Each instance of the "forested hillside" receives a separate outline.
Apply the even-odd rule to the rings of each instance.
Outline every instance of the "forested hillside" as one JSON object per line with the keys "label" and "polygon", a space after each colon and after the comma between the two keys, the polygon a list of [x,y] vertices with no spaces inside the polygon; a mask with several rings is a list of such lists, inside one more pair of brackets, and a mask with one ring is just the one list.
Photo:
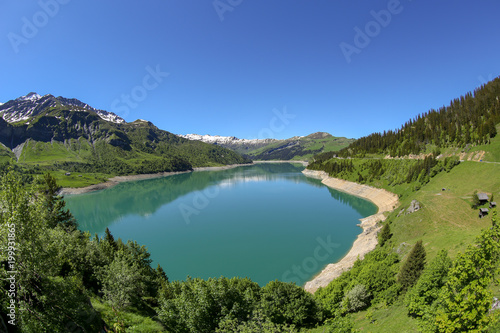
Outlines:
{"label": "forested hillside", "polygon": [[362,156],[367,153],[382,154],[388,154],[392,156],[403,156],[411,154],[418,154],[426,151],[428,145],[443,148],[453,146],[464,147],[468,144],[484,144],[489,142],[497,133],[495,125],[500,122],[500,78],[496,78],[472,92],[451,101],[450,105],[423,113],[408,121],[397,130],[389,130],[382,133],[375,133],[359,139],[346,148],[340,151],[340,156],[346,157],[351,156]]}
{"label": "forested hillside", "polygon": [[308,161],[316,154],[327,152],[336,151],[346,147],[356,140],[343,137],[335,137],[328,133],[322,132],[317,132],[304,137],[296,137],[271,143],[266,146],[244,153],[250,158],[254,160],[303,160]]}
{"label": "forested hillside", "polygon": [[[351,270],[315,293],[317,299],[339,323],[339,333],[345,317],[354,319],[354,328],[374,332],[471,332],[497,332],[499,311],[493,311],[494,298],[500,295],[495,281],[500,263],[498,236],[498,221],[496,210],[486,202],[479,203],[475,198],[478,192],[485,192],[491,202],[500,194],[499,138],[497,134],[500,111],[500,79],[495,79],[477,90],[451,102],[450,106],[427,112],[409,121],[398,130],[376,133],[360,139],[341,151],[317,154],[307,168],[326,172],[331,176],[386,189],[399,195],[401,205],[388,215],[379,234],[378,248],[355,264]],[[483,219],[478,217],[479,207],[490,211]],[[487,156],[488,164],[471,156]],[[322,332],[324,327],[310,332]],[[418,205],[418,212],[410,208]]]}

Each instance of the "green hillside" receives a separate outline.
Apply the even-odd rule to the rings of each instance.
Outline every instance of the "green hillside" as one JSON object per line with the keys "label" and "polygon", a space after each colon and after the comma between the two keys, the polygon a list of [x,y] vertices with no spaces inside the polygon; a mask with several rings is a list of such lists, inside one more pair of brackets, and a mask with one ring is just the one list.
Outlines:
{"label": "green hillside", "polygon": [[[331,153],[318,154],[307,168],[326,171],[331,176],[386,189],[399,195],[400,203],[383,224],[389,231],[389,237],[362,261],[356,263],[353,269],[316,292],[315,297],[329,312],[333,326],[347,323],[354,329],[365,332],[441,332],[446,326],[450,332],[475,330],[497,332],[497,312],[489,312],[494,297],[500,298],[500,290],[495,282],[500,261],[497,236],[498,228],[491,228],[496,209],[491,209],[485,217],[479,218],[479,208],[489,208],[489,202],[473,207],[475,193],[486,193],[491,201],[500,197],[500,138],[495,134],[499,129],[498,79],[454,102],[437,113],[433,111],[407,123],[399,132],[376,133],[357,141],[340,152],[340,157],[334,158]],[[426,252],[424,271],[426,278],[417,275],[411,279],[417,284],[405,288],[400,281],[404,265],[409,261],[410,251],[420,240]],[[368,298],[364,305],[345,310],[345,298],[353,294],[353,287],[360,284],[368,288],[363,291]],[[438,119],[452,119],[447,126],[455,126],[456,131],[450,130],[439,136],[421,128],[444,125]],[[443,257],[442,250],[446,251],[451,266],[441,271],[442,277],[438,279],[438,271],[431,271]],[[406,211],[415,199],[420,205],[420,209],[412,214]],[[415,299],[419,302],[417,315],[410,306]],[[427,290],[427,298],[414,298],[422,290]],[[321,332],[332,327],[326,325],[309,332]],[[481,267],[492,267],[484,272]],[[377,281],[377,274],[384,277]],[[465,105],[469,115],[465,116]]]}
{"label": "green hillside", "polygon": [[281,140],[245,153],[249,157],[254,160],[303,160],[308,161],[316,154],[326,152],[338,151],[355,141],[354,139],[349,139],[342,137],[335,137],[327,133],[321,132],[317,132],[304,137],[296,137],[285,140]]}
{"label": "green hillside", "polygon": [[[61,175],[67,172],[75,172],[87,176],[87,181],[77,182],[73,185],[80,186],[101,181],[101,176],[93,179],[92,174],[111,175],[123,175],[187,170],[202,166],[217,166],[230,164],[249,163],[249,160],[230,150],[222,147],[184,139],[166,131],[160,130],[150,122],[138,120],[131,123],[114,123],[103,120],[94,112],[81,108],[74,107],[70,110],[63,106],[49,108],[28,120],[10,124],[0,118],[0,142],[4,145],[0,150],[0,161],[13,160],[13,149],[17,154],[17,161],[20,165],[44,167],[57,172],[56,175]],[[63,182],[68,183],[66,178]]]}

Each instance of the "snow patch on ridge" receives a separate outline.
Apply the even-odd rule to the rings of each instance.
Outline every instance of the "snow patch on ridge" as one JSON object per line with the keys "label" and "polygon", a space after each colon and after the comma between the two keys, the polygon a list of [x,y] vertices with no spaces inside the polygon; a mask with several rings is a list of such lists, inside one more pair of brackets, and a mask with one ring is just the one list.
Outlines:
{"label": "snow patch on ridge", "polygon": [[275,139],[240,139],[236,137],[232,136],[207,135],[191,134],[184,135],[177,135],[189,140],[201,141],[206,143],[217,144],[255,144],[266,143],[276,141]]}
{"label": "snow patch on ridge", "polygon": [[42,96],[36,93],[32,92],[24,96],[22,96],[16,99],[18,101],[35,101],[41,98],[42,98]]}

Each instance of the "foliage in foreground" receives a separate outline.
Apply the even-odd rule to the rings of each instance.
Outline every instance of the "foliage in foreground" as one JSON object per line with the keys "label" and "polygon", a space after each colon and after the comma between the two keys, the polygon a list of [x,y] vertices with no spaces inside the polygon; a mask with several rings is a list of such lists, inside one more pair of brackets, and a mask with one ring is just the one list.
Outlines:
{"label": "foliage in foreground", "polygon": [[[62,198],[54,195],[52,177],[46,174],[44,185],[23,186],[13,172],[9,172],[1,179],[0,202],[1,211],[0,216],[1,261],[0,274],[2,278],[0,304],[2,313],[15,313],[15,317],[9,317],[6,321],[14,319],[17,327],[22,332],[62,332],[74,330],[93,332],[99,331],[106,326],[90,301],[92,295],[102,295],[110,304],[118,309],[133,306],[147,310],[148,306],[147,298],[154,298],[162,280],[162,276],[150,267],[149,254],[146,249],[133,242],[125,244],[119,241],[113,246],[107,241],[92,237],[77,230],[72,215],[65,209]],[[136,275],[119,274],[129,267],[133,269]],[[15,311],[8,309],[9,304],[15,304]],[[134,284],[130,284],[130,276],[135,277]],[[114,325],[110,322],[108,328]]]}
{"label": "foliage in foreground", "polygon": [[393,303],[398,299],[403,299],[409,316],[417,319],[421,330],[425,332],[483,332],[493,325],[498,325],[496,312],[490,312],[493,296],[490,289],[492,283],[496,281],[499,266],[500,252],[500,228],[497,224],[497,214],[494,210],[492,219],[493,227],[483,231],[474,244],[469,245],[464,254],[459,254],[453,262],[448,256],[446,251],[442,250],[429,264],[425,266],[425,250],[421,241],[417,242],[406,258],[401,267],[390,242],[368,254],[363,261],[357,261],[352,269],[330,283],[327,287],[318,289],[314,296],[330,321],[340,321],[348,312],[356,312],[377,304],[384,307]]}
{"label": "foliage in foreground", "polygon": [[[176,332],[222,332],[230,330],[237,332],[297,332],[298,328],[314,326],[319,320],[321,313],[313,296],[294,284],[274,281],[263,287],[247,279],[189,279],[184,282],[169,282],[163,268],[152,269],[149,251],[132,240],[124,244],[120,239],[115,240],[108,228],[104,238],[93,237],[76,229],[76,223],[70,212],[66,210],[62,197],[56,195],[57,187],[52,176],[48,175],[31,184],[22,184],[16,173],[11,170],[2,177],[0,187],[0,217],[1,277],[0,312],[4,321],[8,321],[9,305],[12,299],[15,305],[15,322],[20,332],[56,332],[75,331],[96,332],[104,329],[116,332],[157,332],[166,330]],[[13,288],[7,278],[15,268],[17,272]]]}
{"label": "foliage in foreground", "polygon": [[222,277],[218,279],[189,279],[183,282],[176,281],[164,285],[161,291],[159,317],[168,329],[175,332],[212,332],[216,331],[225,332],[230,328],[237,331],[246,332],[253,327],[262,325],[273,332],[273,330],[283,330],[287,332],[294,327],[310,327],[317,323],[319,312],[313,296],[294,284],[277,281],[272,281],[262,288],[258,284],[247,279],[235,278],[230,279]]}
{"label": "foliage in foreground", "polygon": [[[496,324],[494,312],[490,313],[492,295],[489,288],[496,277],[500,252],[500,232],[496,212],[492,212],[493,227],[484,231],[472,245],[452,262],[444,251],[426,266],[423,244],[417,243],[402,265],[388,235],[384,243],[327,286],[318,290],[314,296],[293,284],[274,281],[263,287],[247,279],[189,279],[184,282],[169,282],[161,267],[152,269],[150,255],[145,247],[130,241],[126,243],[115,239],[108,229],[104,238],[93,237],[77,230],[71,213],[65,210],[63,199],[55,194],[55,184],[49,175],[29,186],[24,186],[14,172],[8,172],[1,180],[0,203],[1,274],[2,278],[0,304],[3,319],[7,322],[11,297],[16,305],[16,323],[21,332],[98,331],[104,329],[116,332],[157,332],[161,331],[184,332],[293,332],[323,324],[327,332],[350,332],[354,328],[350,314],[377,305],[389,306],[398,300],[404,299],[408,314],[417,319],[423,332],[439,332],[484,331]],[[11,286],[8,278],[12,269],[17,269],[14,293],[10,292]],[[15,236],[14,244],[7,242]]]}

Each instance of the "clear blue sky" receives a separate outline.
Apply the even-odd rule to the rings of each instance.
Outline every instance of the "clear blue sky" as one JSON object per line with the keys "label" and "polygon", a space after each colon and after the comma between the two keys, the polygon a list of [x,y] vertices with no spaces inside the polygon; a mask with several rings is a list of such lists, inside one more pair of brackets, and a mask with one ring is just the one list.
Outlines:
{"label": "clear blue sky", "polygon": [[[325,131],[337,136],[358,137],[397,127],[417,114],[436,108],[500,75],[500,4],[498,0],[471,1],[455,0],[426,1],[422,0],[380,1],[322,0],[155,0],[137,1],[55,0],[25,1],[5,0],[0,3],[0,103],[33,92],[79,99],[97,108],[115,112],[130,122],[139,118],[153,121],[159,128],[180,134],[187,133],[229,135],[245,138],[268,136],[280,138]],[[377,21],[371,12],[380,13]]]}

